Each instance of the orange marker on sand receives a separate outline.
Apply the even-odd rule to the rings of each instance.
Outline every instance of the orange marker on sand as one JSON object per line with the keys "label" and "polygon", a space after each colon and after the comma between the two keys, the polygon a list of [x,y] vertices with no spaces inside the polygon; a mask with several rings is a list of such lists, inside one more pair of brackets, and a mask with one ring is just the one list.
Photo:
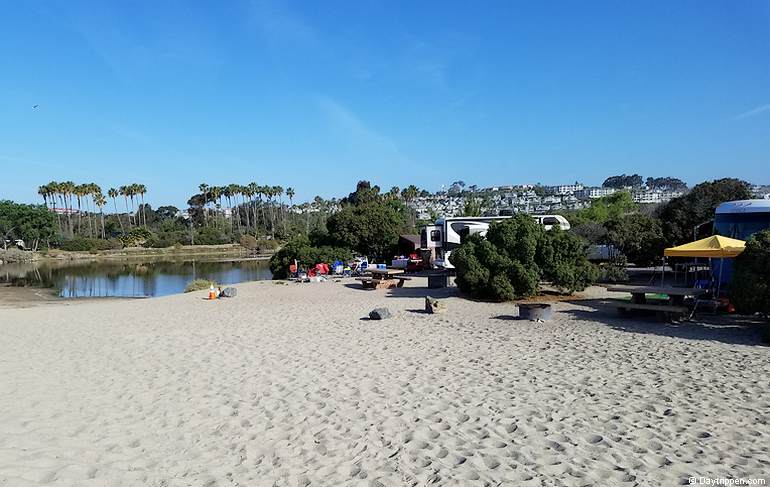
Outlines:
{"label": "orange marker on sand", "polygon": [[209,295],[208,299],[210,300],[214,300],[217,299],[216,291],[215,290],[213,286],[214,285],[211,285],[209,291]]}

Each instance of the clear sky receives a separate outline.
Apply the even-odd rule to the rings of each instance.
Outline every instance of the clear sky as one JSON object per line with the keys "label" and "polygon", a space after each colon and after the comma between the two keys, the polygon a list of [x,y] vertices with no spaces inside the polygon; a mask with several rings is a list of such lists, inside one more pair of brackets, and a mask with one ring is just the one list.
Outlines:
{"label": "clear sky", "polygon": [[610,2],[420,1],[126,1],[2,1],[0,13],[0,198],[37,202],[36,187],[53,179],[99,183],[104,189],[136,181],[148,185],[148,203],[183,205],[199,184],[256,183],[295,187],[298,199],[347,195],[358,179],[369,179],[385,188],[413,183],[433,191],[457,179],[480,185],[581,182],[600,185],[606,176],[622,173],[678,177],[690,183],[731,175],[759,183],[770,183],[770,4],[767,0]]}

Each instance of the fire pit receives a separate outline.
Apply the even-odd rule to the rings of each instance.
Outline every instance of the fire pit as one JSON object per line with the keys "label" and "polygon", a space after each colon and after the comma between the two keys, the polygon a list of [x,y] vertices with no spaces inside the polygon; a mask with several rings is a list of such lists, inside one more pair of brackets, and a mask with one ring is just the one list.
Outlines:
{"label": "fire pit", "polygon": [[519,315],[520,319],[524,319],[532,321],[549,321],[552,317],[553,313],[551,304],[535,303],[518,304],[519,310]]}

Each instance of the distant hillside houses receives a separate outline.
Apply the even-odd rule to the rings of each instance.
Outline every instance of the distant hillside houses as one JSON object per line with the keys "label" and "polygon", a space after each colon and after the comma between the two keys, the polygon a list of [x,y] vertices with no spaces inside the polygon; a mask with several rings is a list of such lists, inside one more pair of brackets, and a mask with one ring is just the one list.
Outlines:
{"label": "distant hillside houses", "polygon": [[664,203],[685,193],[681,190],[650,188],[644,185],[638,187],[618,189],[611,187],[588,187],[578,182],[571,184],[544,186],[530,184],[493,186],[473,191],[466,190],[458,193],[441,192],[433,195],[416,198],[408,204],[417,212],[418,218],[428,220],[440,217],[462,216],[467,203],[471,198],[481,202],[482,211],[486,216],[507,215],[521,212],[535,214],[546,214],[566,210],[576,210],[590,206],[591,200],[611,195],[619,191],[629,191],[634,201],[640,204],[655,204]]}
{"label": "distant hillside houses", "polygon": [[770,185],[753,185],[752,188],[752,192],[754,197],[760,199],[770,199]]}

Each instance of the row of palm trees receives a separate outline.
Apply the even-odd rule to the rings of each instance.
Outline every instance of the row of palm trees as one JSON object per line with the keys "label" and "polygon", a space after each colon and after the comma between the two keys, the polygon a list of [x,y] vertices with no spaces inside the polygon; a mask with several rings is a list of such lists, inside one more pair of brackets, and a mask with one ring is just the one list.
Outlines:
{"label": "row of palm trees", "polygon": [[269,225],[271,233],[274,237],[278,220],[282,221],[284,233],[286,232],[286,208],[283,202],[283,196],[286,195],[289,199],[289,205],[292,206],[295,190],[290,187],[285,189],[281,186],[260,185],[254,182],[244,185],[232,183],[224,186],[212,186],[206,183],[201,183],[198,188],[203,201],[204,219],[205,225],[210,226],[212,219],[217,226],[216,220],[212,218],[212,212],[218,208],[223,208],[226,200],[229,211],[231,229],[236,229],[240,232],[250,232],[257,229],[260,214],[266,227]]}
{"label": "row of palm trees", "polygon": [[[104,211],[107,201],[99,185],[92,183],[76,184],[71,181],[60,182],[53,181],[38,187],[38,194],[43,198],[45,205],[57,214],[59,229],[61,234],[67,233],[71,239],[75,234],[75,224],[73,220],[73,213],[77,213],[77,232],[84,235],[83,216],[88,220],[88,227],[87,236],[94,237],[98,233],[105,239],[105,228]],[[108,195],[113,201],[115,212],[121,227],[125,231],[122,219],[118,213],[116,201],[118,196],[123,196],[126,204],[127,222],[129,230],[133,226],[146,225],[146,214],[144,210],[144,195],[148,192],[145,184],[133,184],[121,186],[117,189],[111,187],[108,191]],[[95,214],[94,207],[99,209],[101,227],[99,232],[94,222]],[[142,212],[134,212],[134,205],[135,198],[137,202],[141,199]],[[66,217],[66,227],[62,222],[62,212]],[[129,211],[129,197],[131,202],[131,206]],[[77,204],[77,212],[73,209]],[[57,207],[57,200],[60,206]]]}

